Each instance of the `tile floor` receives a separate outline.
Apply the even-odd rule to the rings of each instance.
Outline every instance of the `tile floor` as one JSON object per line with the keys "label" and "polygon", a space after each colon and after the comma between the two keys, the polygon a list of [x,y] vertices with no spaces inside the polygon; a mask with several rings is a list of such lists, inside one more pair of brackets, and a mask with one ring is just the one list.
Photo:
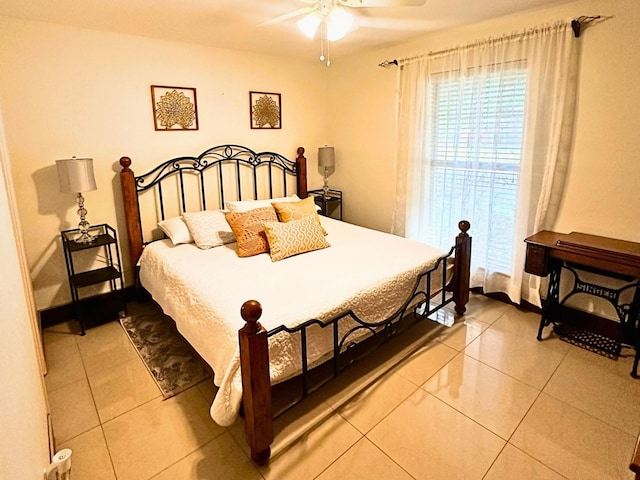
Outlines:
{"label": "tile floor", "polygon": [[378,352],[376,360],[362,362],[276,421],[276,441],[270,466],[256,468],[248,458],[241,423],[223,429],[210,419],[208,409],[216,389],[208,381],[165,401],[117,321],[88,330],[84,338],[70,333],[71,323],[46,329],[44,337],[49,372],[46,376],[57,448],[72,448],[72,480],[307,479],[580,479],[632,479],[628,466],[640,428],[640,382],[629,377],[633,352],[615,361],[575,347],[552,337],[540,343],[535,338],[539,317],[481,296],[473,296],[466,315],[450,328],[426,322]]}

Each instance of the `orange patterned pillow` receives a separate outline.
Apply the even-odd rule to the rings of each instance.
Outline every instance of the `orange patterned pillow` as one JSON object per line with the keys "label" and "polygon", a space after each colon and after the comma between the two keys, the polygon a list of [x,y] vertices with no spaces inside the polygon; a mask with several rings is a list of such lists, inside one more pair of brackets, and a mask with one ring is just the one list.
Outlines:
{"label": "orange patterned pillow", "polygon": [[236,238],[238,247],[237,251],[238,257],[247,257],[270,251],[263,224],[266,222],[277,222],[277,217],[273,207],[264,207],[244,212],[235,212],[227,213],[225,217]]}
{"label": "orange patterned pillow", "polygon": [[264,222],[265,231],[269,244],[271,260],[275,262],[291,256],[324,248],[331,246],[325,238],[320,225],[312,216],[308,215],[298,220],[293,220],[289,222]]}
{"label": "orange patterned pillow", "polygon": [[322,228],[322,232],[325,236],[327,234],[323,227],[322,227],[313,196],[310,196],[302,200],[290,202],[274,202],[272,204],[278,216],[280,222],[289,222],[293,220],[299,220],[307,216],[312,216]]}

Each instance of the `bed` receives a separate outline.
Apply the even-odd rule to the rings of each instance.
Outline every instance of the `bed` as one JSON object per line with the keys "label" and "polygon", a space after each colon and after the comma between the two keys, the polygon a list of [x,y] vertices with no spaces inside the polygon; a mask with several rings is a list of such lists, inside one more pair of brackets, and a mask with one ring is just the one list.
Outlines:
{"label": "bed", "polygon": [[[273,435],[272,385],[295,381],[301,389],[294,402],[306,397],[366,353],[403,329],[406,323],[443,313],[445,305],[454,304],[456,313],[463,315],[469,296],[468,288],[471,242],[468,222],[460,221],[460,232],[448,253],[407,239],[315,215],[320,227],[307,216],[304,222],[316,232],[321,229],[326,246],[274,262],[274,242],[270,253],[239,257],[244,247],[239,233],[211,248],[203,248],[193,222],[188,223],[197,241],[176,242],[176,236],[164,227],[179,218],[186,220],[232,211],[255,212],[280,207],[307,203],[306,160],[303,147],[298,148],[295,162],[275,152],[256,152],[240,145],[220,145],[195,156],[167,160],[143,175],[134,176],[129,157],[121,158],[121,183],[131,263],[139,266],[138,281],[175,322],[180,332],[212,367],[218,391],[211,407],[211,416],[220,425],[230,425],[240,413],[245,421],[245,432],[253,460],[260,465],[268,462]],[[274,229],[303,224],[303,220],[285,225],[273,224]]]}

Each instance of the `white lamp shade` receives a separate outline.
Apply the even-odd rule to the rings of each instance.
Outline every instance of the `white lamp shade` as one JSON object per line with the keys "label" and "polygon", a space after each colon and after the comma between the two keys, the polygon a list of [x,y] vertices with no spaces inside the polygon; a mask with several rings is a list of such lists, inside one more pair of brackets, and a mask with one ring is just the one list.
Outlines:
{"label": "white lamp shade", "polygon": [[74,157],[70,159],[56,160],[56,164],[59,178],[60,192],[65,193],[79,193],[89,191],[96,190],[97,188],[94,176],[93,163],[93,158],[76,158]]}
{"label": "white lamp shade", "polygon": [[318,152],[318,165],[321,167],[335,167],[335,156],[334,147],[330,147],[324,146],[326,147],[319,147]]}

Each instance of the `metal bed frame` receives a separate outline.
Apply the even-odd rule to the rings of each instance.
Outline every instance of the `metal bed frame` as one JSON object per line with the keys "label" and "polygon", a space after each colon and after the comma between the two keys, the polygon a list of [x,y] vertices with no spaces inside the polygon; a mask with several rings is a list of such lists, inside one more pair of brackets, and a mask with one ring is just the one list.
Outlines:
{"label": "metal bed frame", "polygon": [[[263,310],[257,301],[248,299],[239,310],[246,325],[238,332],[243,391],[242,413],[244,417],[245,433],[253,461],[259,464],[267,463],[271,454],[270,447],[273,440],[273,419],[332,379],[351,364],[417,321],[435,315],[454,315],[442,309],[453,302],[457,314],[464,314],[469,297],[471,238],[468,234],[470,224],[464,220],[459,223],[460,232],[449,252],[440,258],[434,267],[421,273],[405,303],[386,319],[376,323],[366,323],[350,310],[326,322],[311,318],[295,328],[283,326],[267,331],[258,322]],[[180,213],[194,209],[222,208],[226,200],[269,198],[282,194],[297,193],[302,199],[307,196],[306,160],[303,147],[298,148],[295,162],[273,152],[256,152],[246,147],[228,144],[211,148],[197,156],[184,156],[165,161],[145,174],[136,177],[131,169],[131,158],[120,158],[122,169],[120,176],[131,265],[136,265],[145,245],[158,238],[155,233],[143,233],[140,197],[152,193],[153,219],[144,217],[145,222],[154,224],[167,217],[167,201],[177,202]],[[302,354],[301,393],[277,412],[272,411],[272,389],[269,372],[268,337],[285,333],[300,336]],[[333,349],[331,357],[319,365],[310,365],[307,356],[307,331],[311,328],[332,329]],[[436,295],[432,295],[433,275],[442,275],[440,283],[443,287]],[[366,331],[365,340],[353,341],[354,333]],[[347,333],[340,334],[341,326],[348,321]],[[188,190],[195,179],[196,187],[195,201],[193,191]],[[447,282],[448,268],[453,268],[452,279]]]}

